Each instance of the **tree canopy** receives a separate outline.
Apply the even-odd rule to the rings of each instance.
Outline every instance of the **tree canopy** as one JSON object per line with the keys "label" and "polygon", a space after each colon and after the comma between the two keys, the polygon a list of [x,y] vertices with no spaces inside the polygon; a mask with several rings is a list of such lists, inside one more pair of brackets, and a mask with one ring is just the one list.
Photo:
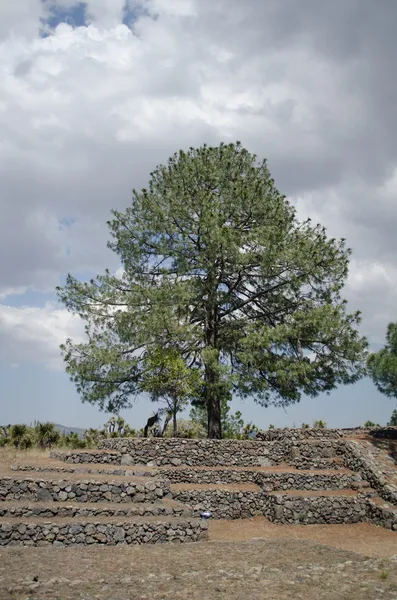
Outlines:
{"label": "tree canopy", "polygon": [[189,402],[197,398],[201,385],[200,375],[198,370],[189,369],[184,360],[174,349],[165,349],[162,347],[157,347],[147,352],[144,360],[142,382],[141,387],[142,391],[149,393],[152,401],[161,401],[165,403],[166,409],[173,421],[173,435],[177,436],[177,414],[182,411],[187,406]]}
{"label": "tree canopy", "polygon": [[397,323],[390,323],[387,328],[386,339],[386,346],[377,353],[371,353],[368,358],[368,370],[378,390],[382,393],[389,397],[397,397]]}
{"label": "tree canopy", "polygon": [[276,188],[265,161],[259,162],[240,143],[180,151],[152,172],[147,190],[133,191],[132,203],[124,212],[114,211],[109,225],[111,237],[109,247],[118,255],[124,269],[121,278],[107,272],[88,282],[81,282],[69,274],[65,286],[58,289],[59,297],[68,309],[86,319],[86,342],[77,344],[68,339],[62,348],[67,369],[84,401],[96,404],[102,409],[116,412],[129,405],[134,396],[142,391],[146,356],[155,348],[175,349],[190,369],[198,373],[202,382],[201,405],[207,408],[209,437],[221,437],[221,402],[232,393],[243,398],[249,397],[264,406],[271,404],[282,405],[298,402],[303,394],[312,396],[355,381],[363,375],[367,343],[358,333],[359,313],[349,314],[341,292],[347,276],[350,252],[344,240],[328,238],[322,226],[298,220],[294,208]]}

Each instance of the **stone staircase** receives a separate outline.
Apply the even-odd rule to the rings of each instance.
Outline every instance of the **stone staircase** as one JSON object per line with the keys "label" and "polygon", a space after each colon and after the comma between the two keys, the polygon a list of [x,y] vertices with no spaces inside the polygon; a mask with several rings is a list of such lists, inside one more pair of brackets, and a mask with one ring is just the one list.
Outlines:
{"label": "stone staircase", "polygon": [[169,482],[152,472],[137,470],[128,475],[125,469],[107,469],[105,464],[96,464],[94,468],[66,468],[57,461],[37,459],[33,464],[22,463],[2,468],[0,474],[0,546],[42,546],[46,545],[63,546],[74,544],[99,544],[114,545],[122,543],[135,544],[172,542],[192,542],[205,539],[207,535],[207,522],[194,516],[191,508],[172,499]]}
{"label": "stone staircase", "polygon": [[239,519],[260,516],[279,524],[347,524],[367,521],[397,531],[397,498],[394,494],[394,465],[364,440],[327,439],[258,441],[138,439],[110,440],[116,446],[93,451],[53,452],[51,459],[22,460],[0,469],[0,546],[15,545],[48,545],[63,546],[73,544],[133,544],[198,541],[207,539],[207,523],[202,517],[203,511],[210,511],[213,519]]}

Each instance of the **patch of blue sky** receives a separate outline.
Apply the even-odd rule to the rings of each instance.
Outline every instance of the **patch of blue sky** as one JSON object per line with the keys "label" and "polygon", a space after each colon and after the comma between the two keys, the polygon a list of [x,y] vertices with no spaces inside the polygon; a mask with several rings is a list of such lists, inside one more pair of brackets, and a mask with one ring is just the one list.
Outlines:
{"label": "patch of blue sky", "polygon": [[84,2],[77,2],[71,6],[67,7],[62,7],[56,4],[56,2],[52,0],[42,0],[43,4],[45,4],[48,9],[48,17],[42,20],[42,29],[41,36],[46,37],[50,34],[51,30],[55,29],[60,23],[66,23],[73,27],[85,26],[87,23],[87,4]]}
{"label": "patch of blue sky", "polygon": [[143,5],[139,7],[137,6],[132,7],[132,3],[127,0],[124,6],[122,18],[122,23],[130,28],[131,28],[136,20],[141,16],[147,13],[147,9]]}
{"label": "patch of blue sky", "polygon": [[3,300],[3,304],[13,307],[18,308],[30,307],[35,308],[43,308],[46,304],[56,302],[57,298],[55,288],[53,292],[48,292],[44,293],[33,290],[28,290],[22,294],[10,294]]}
{"label": "patch of blue sky", "polygon": [[[42,20],[42,26],[41,37],[47,37],[60,23],[66,23],[73,27],[85,26],[89,24],[90,17],[87,5],[87,3],[76,0],[74,4],[68,7],[58,5],[55,0],[41,0],[46,6],[48,10],[48,14],[47,18]],[[148,14],[145,5],[138,6],[130,0],[126,0],[121,17],[121,22],[125,25],[131,28],[136,20],[144,14]]]}

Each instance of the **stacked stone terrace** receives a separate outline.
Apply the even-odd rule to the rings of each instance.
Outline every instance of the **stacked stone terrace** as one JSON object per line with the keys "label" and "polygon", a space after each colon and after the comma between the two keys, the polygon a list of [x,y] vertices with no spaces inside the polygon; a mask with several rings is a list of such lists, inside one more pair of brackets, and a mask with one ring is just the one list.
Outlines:
{"label": "stacked stone terrace", "polygon": [[213,519],[238,519],[262,516],[276,523],[313,524],[356,523],[364,520],[397,531],[397,469],[385,446],[376,445],[370,436],[328,431],[320,436],[318,430],[295,430],[265,432],[256,440],[197,440],[144,438],[106,439],[99,450],[87,451],[52,452],[51,459],[37,459],[30,464],[26,460],[2,469],[0,473],[0,545],[138,544],[170,541],[191,542],[206,539],[207,523],[202,517],[203,511],[210,511]]}

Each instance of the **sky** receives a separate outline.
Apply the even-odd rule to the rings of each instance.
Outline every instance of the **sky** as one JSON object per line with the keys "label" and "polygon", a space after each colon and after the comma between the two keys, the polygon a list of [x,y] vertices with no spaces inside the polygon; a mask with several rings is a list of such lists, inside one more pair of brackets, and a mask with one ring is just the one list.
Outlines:
{"label": "sky", "polygon": [[[106,224],[112,208],[124,210],[130,202],[132,189],[146,186],[151,171],[180,148],[238,140],[261,159],[265,158],[278,187],[296,207],[300,218],[309,217],[325,226],[330,236],[345,237],[353,253],[344,294],[352,310],[362,310],[361,330],[376,351],[384,342],[387,323],[397,320],[397,201],[397,83],[395,74],[397,5],[396,0],[335,0],[326,3],[313,0],[150,0],[0,0],[0,424],[49,420],[75,427],[98,427],[109,418],[92,406],[83,404],[65,372],[58,346],[68,337],[82,340],[82,322],[59,305],[54,291],[68,272],[84,280],[108,268],[115,270],[121,266],[106,244],[109,237]],[[369,379],[355,385],[338,388],[328,396],[307,399],[289,409],[261,408],[252,401],[234,401],[233,407],[259,426],[290,426],[321,419],[334,427],[361,425],[368,419],[385,425],[396,404],[378,393]],[[141,427],[155,407],[144,396],[122,414],[133,427]]]}

